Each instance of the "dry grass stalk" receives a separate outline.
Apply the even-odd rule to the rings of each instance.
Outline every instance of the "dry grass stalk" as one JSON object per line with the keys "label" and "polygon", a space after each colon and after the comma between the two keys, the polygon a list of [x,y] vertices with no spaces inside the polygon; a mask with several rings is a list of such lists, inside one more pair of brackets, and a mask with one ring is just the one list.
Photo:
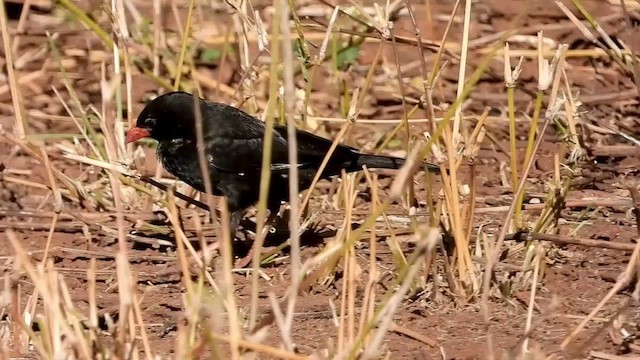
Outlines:
{"label": "dry grass stalk", "polygon": [[[279,74],[278,64],[281,60],[281,50],[279,41],[273,41],[271,51],[272,62],[270,67],[269,90],[270,97],[266,112],[265,130],[263,144],[263,152],[260,177],[260,191],[258,203],[256,206],[258,210],[257,217],[257,229],[256,238],[252,248],[252,288],[249,327],[253,329],[257,322],[258,308],[259,274],[261,253],[267,231],[265,226],[270,226],[272,222],[277,214],[270,213],[268,218],[266,218],[267,202],[271,173],[270,169],[275,117],[275,104],[278,92],[278,72]],[[274,24],[278,24],[282,15],[282,9],[278,6],[273,20]],[[272,27],[272,36],[279,40],[281,26],[277,25]],[[245,36],[245,53],[248,62],[248,43]],[[240,18],[243,13],[236,12]],[[246,71],[250,71],[247,66]]]}
{"label": "dry grass stalk", "polygon": [[44,165],[47,171],[48,178],[51,185],[51,190],[53,194],[54,198],[54,202],[53,207],[54,214],[48,236],[42,261],[42,266],[46,262],[51,244],[51,240],[55,231],[55,227],[62,209],[63,204],[62,201],[62,196],[57,186],[55,178],[53,174],[52,167],[48,156],[44,148],[41,148],[41,154],[44,161]]}
{"label": "dry grass stalk", "polygon": [[382,344],[383,337],[392,325],[393,315],[401,305],[401,303],[420,267],[421,263],[420,259],[427,254],[432,254],[434,249],[441,241],[441,234],[437,229],[426,227],[416,232],[416,239],[417,247],[415,251],[412,255],[406,272],[399,274],[398,278],[400,283],[398,289],[392,292],[387,293],[383,300],[381,305],[370,322],[368,322],[365,328],[361,329],[357,339],[349,351],[338,356],[337,359],[348,358],[352,358],[355,352],[359,351],[364,337],[372,330],[373,326],[378,326],[377,331],[373,333],[370,342],[367,347],[363,349],[362,358],[367,359],[378,357]]}
{"label": "dry grass stalk", "polygon": [[[206,147],[204,143],[203,125],[202,124],[203,120],[200,105],[200,94],[197,96],[192,97],[194,102],[196,139],[198,152],[198,162],[201,175],[204,180],[204,189],[209,212],[212,216],[212,220],[215,220],[216,208],[215,201],[213,198],[213,190],[209,173],[208,160],[205,153]],[[220,220],[223,221],[228,221],[227,217]],[[193,5],[193,0],[190,5],[191,6]],[[196,84],[199,82],[195,79]],[[186,44],[182,47],[186,48]],[[190,12],[192,10],[190,6]]]}
{"label": "dry grass stalk", "polygon": [[5,0],[0,0],[0,31],[2,35],[4,53],[5,55],[6,67],[9,83],[15,118],[14,125],[14,134],[18,139],[23,140],[27,134],[27,120],[20,88],[19,81],[16,75],[14,67],[13,50],[12,52],[11,40],[8,29],[8,21],[5,4]]}
{"label": "dry grass stalk", "polygon": [[525,325],[525,338],[522,345],[522,355],[526,356],[530,351],[528,344],[529,339],[532,328],[533,311],[535,306],[535,298],[537,293],[537,289],[539,284],[539,278],[542,265],[543,267],[545,252],[543,246],[539,245],[536,245],[536,254],[533,278],[531,282],[531,290],[528,307],[526,324]]}
{"label": "dry grass stalk", "polygon": [[[260,352],[268,356],[297,359],[306,357],[292,353],[296,350],[292,331],[296,298],[303,288],[308,290],[318,279],[335,270],[336,265],[342,263],[345,276],[342,293],[343,301],[339,312],[338,350],[347,355],[377,356],[374,351],[383,347],[383,339],[388,331],[395,331],[417,339],[431,346],[435,344],[426,337],[420,337],[384,318],[401,307],[404,295],[427,279],[417,279],[418,264],[423,264],[427,275],[432,271],[437,276],[438,266],[435,266],[435,250],[423,251],[423,244],[418,244],[423,257],[418,261],[413,258],[406,259],[395,232],[392,230],[388,209],[390,205],[390,199],[380,200],[377,177],[366,169],[361,177],[345,177],[339,188],[342,205],[346,207],[343,227],[336,239],[312,259],[301,261],[299,251],[299,231],[307,226],[300,221],[303,219],[302,210],[308,203],[317,178],[299,207],[295,187],[290,187],[292,202],[290,229],[293,235],[289,243],[292,248],[291,276],[294,278],[282,300],[269,293],[274,320],[280,330],[282,344],[287,351],[261,344],[267,332],[266,327],[256,331],[248,337],[242,337],[242,324],[237,308],[232,275],[232,239],[229,239],[228,223],[223,221],[218,239],[222,238],[221,251],[224,259],[220,277],[214,279],[207,271],[210,250],[205,246],[202,254],[195,252],[184,233],[191,229],[182,228],[176,202],[171,192],[165,205],[177,240],[181,275],[188,299],[185,302],[186,313],[190,323],[185,326],[179,325],[177,348],[179,356],[193,356],[210,344],[228,344],[234,358]],[[421,98],[427,115],[425,119],[407,119],[417,107],[411,110],[405,107],[402,118],[393,121],[397,125],[393,132],[375,152],[380,152],[404,125],[407,131],[407,150],[409,150],[409,123],[431,121],[433,138],[424,146],[430,149],[433,144],[443,141],[447,145],[448,167],[452,172],[448,177],[445,173],[445,199],[439,199],[432,194],[428,195],[432,226],[441,220],[460,242],[453,261],[442,248],[443,266],[450,287],[455,293],[457,281],[467,274],[471,277],[472,289],[475,285],[474,264],[471,261],[483,255],[479,245],[475,258],[470,258],[464,268],[464,251],[468,249],[474,224],[474,215],[487,212],[508,211],[509,214],[513,212],[513,204],[509,207],[476,209],[475,173],[473,160],[477,155],[483,137],[490,137],[485,127],[488,112],[483,113],[471,135],[463,137],[466,145],[463,149],[458,148],[460,132],[466,132],[460,103],[472,91],[474,73],[465,85],[465,59],[473,54],[490,54],[489,59],[502,52],[495,48],[472,49],[473,44],[468,41],[469,1],[465,12],[463,44],[445,44],[452,21],[449,22],[431,73],[427,74],[424,51],[430,44],[422,38],[408,0],[406,3],[406,14],[409,14],[415,27],[415,40],[395,35],[389,20],[403,1],[398,0],[385,6],[367,9],[355,3],[355,9],[367,15],[360,21],[375,28],[375,32],[366,35],[367,41],[378,41],[378,50],[363,86],[350,97],[344,96],[350,106],[345,119],[306,116],[307,107],[311,92],[310,80],[307,85],[301,116],[303,120],[324,121],[327,119],[344,122],[331,150],[347,136],[374,81],[373,77],[385,44],[392,41],[396,55],[396,73],[399,79],[403,71],[398,57],[397,44],[417,45],[421,54],[424,94]],[[137,257],[124,253],[125,240],[133,238],[128,233],[123,236],[123,218],[129,221],[130,214],[124,215],[121,190],[132,184],[119,174],[136,177],[136,174],[123,169],[117,163],[126,156],[122,141],[121,100],[127,95],[127,119],[131,123],[131,61],[128,51],[138,57],[139,51],[128,46],[131,39],[123,21],[125,5],[122,0],[111,1],[113,13],[113,33],[104,44],[113,49],[113,59],[106,59],[103,79],[103,111],[96,111],[107,143],[103,149],[91,134],[88,120],[86,124],[81,123],[88,116],[74,94],[74,89],[65,83],[73,99],[70,107],[56,89],[54,89],[96,159],[72,153],[65,158],[99,167],[102,185],[108,176],[111,191],[107,209],[118,219],[117,229],[108,228],[111,234],[118,237],[121,250],[116,255],[118,285],[121,290],[118,342],[125,347],[119,350],[121,355],[127,351],[137,352],[140,343],[148,359],[152,351],[147,339],[138,295],[135,289],[136,275],[128,268],[128,261]],[[294,129],[293,93],[295,92],[293,55],[289,45],[292,39],[302,39],[302,51],[308,60],[311,56],[304,40],[323,40],[319,53],[310,64],[311,73],[322,67],[327,47],[333,41],[338,44],[348,32],[333,28],[339,14],[346,14],[337,7],[333,8],[329,25],[316,35],[308,26],[300,23],[292,2],[274,1],[275,23],[272,23],[273,33],[268,37],[258,12],[253,13],[250,2],[242,2],[234,13],[236,41],[240,43],[240,61],[244,67],[242,81],[244,87],[242,103],[251,97],[250,107],[265,109],[268,126],[275,115],[279,93],[284,105],[280,118],[287,118],[289,131]],[[162,65],[178,63],[174,84],[178,88],[183,76],[185,85],[192,80],[198,90],[201,85],[235,97],[236,91],[193,67],[183,72],[182,67],[191,67],[193,61],[187,57],[187,41],[195,36],[190,30],[195,3],[190,0],[189,15],[185,22],[179,16],[175,2],[171,6],[177,17],[181,39],[179,59],[165,59],[162,37],[176,37],[164,32],[160,24],[161,1],[154,1],[154,17],[158,20],[153,29],[154,42],[149,52],[153,58],[153,72],[159,77]],[[432,98],[438,75],[444,66],[441,56],[446,53],[445,48],[462,48],[461,68],[459,73],[458,100],[452,113],[442,119],[445,124],[453,116],[453,130],[448,125],[446,134],[439,133]],[[555,100],[571,93],[561,59],[551,84],[551,100],[545,115],[538,106],[538,115],[543,114],[547,122],[564,108],[569,126],[572,150],[579,152],[575,122],[577,105],[572,97],[561,103]],[[388,243],[397,253],[399,260],[396,269],[401,275],[398,281],[400,291],[388,294],[381,302],[376,291],[379,274],[376,266],[377,240],[379,236],[389,236]],[[50,165],[45,153],[31,152],[46,166],[50,186],[15,178],[6,177],[41,189],[51,189],[58,205],[62,195],[80,193],[82,185],[62,176],[60,172]],[[269,103],[257,97],[254,81],[257,58],[249,59],[250,46],[257,42],[259,56],[265,56],[270,49],[273,62],[278,63],[281,58],[283,67],[273,66],[270,75]],[[369,242],[369,278],[365,288],[364,300],[360,309],[361,319],[356,321],[356,282],[362,278],[356,261],[355,242],[365,238]],[[220,287],[220,294],[215,300],[220,302],[214,309],[229,316],[230,329],[213,326],[214,321],[203,322],[202,315],[196,312],[207,307],[202,297],[206,283],[212,288]],[[359,212],[353,210],[357,185],[363,175],[371,189],[373,210],[363,215],[370,215],[359,230],[351,231],[351,226]],[[400,172],[391,189],[391,199],[398,200],[411,187],[416,162],[423,148],[417,143],[411,152],[407,164]],[[88,334],[91,345],[100,340],[97,324],[96,302],[96,260],[89,263],[89,322],[91,330]],[[523,163],[522,177],[518,179],[515,152],[512,150],[512,178],[515,194],[521,193],[541,136],[538,136],[532,152]],[[471,186],[468,200],[464,193],[459,195],[458,175],[455,173],[465,159],[470,162]],[[257,279],[263,257],[260,251],[254,252],[251,325],[256,322],[258,307],[252,301],[258,293]],[[62,218],[54,207],[51,224],[42,224],[49,233],[43,264],[49,254],[57,249],[49,246],[53,232],[60,228],[56,224]],[[192,217],[193,227],[201,245],[212,229],[201,225],[199,217]],[[553,229],[551,213],[543,213],[536,224],[542,231]],[[150,195],[157,199],[158,191],[137,185],[134,200],[140,200],[138,197]],[[531,52],[504,49],[505,62],[514,56],[531,56]],[[555,158],[555,186],[561,188],[560,158]],[[78,19],[92,28],[99,37],[99,27],[90,19],[78,15]],[[407,98],[402,82],[399,83],[400,98],[405,106],[416,100]],[[515,135],[515,107],[510,101],[511,134]],[[596,52],[583,53],[565,51],[562,56],[599,56]],[[199,274],[190,274],[189,261],[192,260],[199,266]],[[219,44],[225,44],[225,52],[232,32],[227,30]],[[382,230],[374,227],[377,218],[382,217],[387,228]],[[533,290],[542,275],[534,268]],[[69,334],[75,333],[77,339],[76,323],[64,318],[63,320],[72,323]],[[524,206],[524,209],[548,209],[548,205]],[[501,264],[487,260],[487,272]],[[527,322],[527,335],[533,330],[531,313]],[[106,75],[109,62],[113,60],[115,68],[109,76]],[[115,88],[125,79],[126,94]],[[295,143],[290,144],[290,158],[295,159]],[[228,211],[222,203],[222,220],[226,220]],[[549,50],[539,49],[534,54],[547,56]],[[57,189],[54,180],[60,180],[66,188]],[[29,303],[26,311],[34,311],[36,301]],[[488,250],[488,258],[491,259],[498,246]],[[437,292],[436,276],[433,276],[434,297]],[[101,220],[88,220],[80,214],[78,218],[87,223]],[[56,334],[67,334],[66,329],[56,328]],[[292,168],[291,182],[295,184],[295,166]],[[296,28],[296,34],[291,34],[290,19]],[[84,256],[106,256],[87,251]],[[566,86],[561,89],[559,80],[562,75]],[[506,80],[508,88],[518,77]],[[74,9],[64,0],[60,3],[69,9]],[[382,39],[372,39],[372,36],[388,35]],[[557,203],[564,193],[551,199]],[[206,323],[201,333],[195,328]],[[19,146],[26,148],[31,146],[24,141]],[[258,238],[264,239],[264,232],[259,230]],[[530,310],[536,294],[530,296]],[[452,270],[455,261],[459,267],[457,272]],[[259,204],[264,219],[264,203]],[[325,167],[330,154],[328,154],[322,166]],[[70,301],[62,295],[60,302]],[[460,2],[455,2],[454,15]],[[280,80],[284,90],[278,91]],[[261,249],[260,240],[254,249]],[[135,19],[135,9],[129,9]],[[58,283],[57,288],[63,289],[64,285]],[[480,230],[478,240],[484,235]],[[192,275],[199,275],[194,282]],[[375,120],[363,120],[372,124]],[[208,208],[214,210],[210,202]],[[420,229],[414,233],[421,235]],[[510,64],[508,74],[512,72]],[[382,304],[376,309],[376,303]]]}
{"label": "dry grass stalk", "polygon": [[[298,170],[297,143],[295,121],[295,91],[293,67],[293,52],[291,46],[291,32],[289,24],[291,18],[298,19],[293,6],[284,0],[280,0],[279,4],[283,12],[280,18],[280,26],[283,39],[282,48],[284,70],[283,78],[284,82],[283,93],[283,99],[285,114],[287,121],[287,128],[289,171],[289,189],[290,217],[289,222],[291,257],[291,275],[293,282],[292,287],[297,288],[297,281],[301,280],[300,271],[301,264],[300,245],[300,230],[301,211],[298,182],[299,181]],[[287,350],[294,352],[292,336],[292,329],[297,293],[289,297],[283,326],[281,332]],[[303,33],[298,27],[298,34]],[[303,52],[306,45],[303,41]]]}
{"label": "dry grass stalk", "polygon": [[[343,139],[350,127],[357,120],[359,113],[359,109],[355,100],[353,100],[350,106],[347,118],[349,121],[342,127],[337,135],[319,167],[317,173],[314,177],[308,191],[303,200],[300,208],[303,209],[307,206],[314,188],[319,180],[322,173],[326,167],[330,158],[342,139]],[[359,88],[355,88],[353,94],[352,99],[357,99],[360,91]]]}
{"label": "dry grass stalk", "polygon": [[[456,97],[460,98],[463,92],[466,76],[466,71],[468,51],[468,47],[471,15],[471,1],[465,1],[465,6],[463,27],[462,40],[460,55],[460,62],[458,76],[457,92]],[[460,140],[460,134],[462,115],[462,111],[461,107],[457,107],[454,117],[452,133],[453,137],[452,142],[453,147],[449,151],[454,150],[457,146]],[[453,153],[449,152],[449,158],[453,158]],[[453,179],[455,179],[455,175],[454,175]]]}
{"label": "dry grass stalk", "polygon": [[[78,327],[79,323],[68,311],[63,310],[68,303],[61,299],[61,286],[60,281],[52,269],[34,265],[13,231],[7,231],[6,235],[14,250],[18,267],[24,270],[33,282],[41,297],[44,308],[44,318],[35,314],[31,315],[44,327],[48,327],[48,337],[41,337],[32,332],[30,327],[23,323],[20,317],[12,320],[20,322],[23,330],[27,331],[37,350],[43,357],[56,356],[65,356],[69,354],[66,347],[70,346],[85,358],[92,358],[91,346],[80,334]],[[63,342],[63,336],[68,339]]]}

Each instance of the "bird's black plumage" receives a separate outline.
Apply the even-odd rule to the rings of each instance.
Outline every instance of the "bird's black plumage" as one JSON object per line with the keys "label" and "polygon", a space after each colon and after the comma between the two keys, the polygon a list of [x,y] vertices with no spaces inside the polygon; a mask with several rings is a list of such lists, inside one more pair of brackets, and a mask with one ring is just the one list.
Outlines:
{"label": "bird's black plumage", "polygon": [[[234,233],[245,209],[258,202],[265,126],[263,122],[244,112],[231,106],[199,99],[199,105],[202,116],[203,137],[211,184],[214,195],[225,196],[231,213],[231,228]],[[157,154],[163,165],[170,173],[199,191],[204,191],[204,184],[199,166],[195,125],[195,105],[193,95],[183,92],[172,92],[157,97],[147,105],[140,114],[135,127],[128,132],[126,141],[131,142],[143,137],[150,137],[158,141]],[[271,163],[271,177],[268,198],[269,211],[277,212],[281,201],[287,201],[289,197],[288,182],[289,168],[287,134],[286,126],[274,124]],[[365,165],[369,168],[380,168],[399,169],[405,161],[399,158],[364,154],[349,146],[338,145],[323,171],[322,178],[338,175],[343,168],[348,172],[358,171]],[[333,142],[302,130],[296,130],[297,144],[299,187],[300,192],[308,188]],[[439,171],[435,165],[424,164],[431,171]]]}

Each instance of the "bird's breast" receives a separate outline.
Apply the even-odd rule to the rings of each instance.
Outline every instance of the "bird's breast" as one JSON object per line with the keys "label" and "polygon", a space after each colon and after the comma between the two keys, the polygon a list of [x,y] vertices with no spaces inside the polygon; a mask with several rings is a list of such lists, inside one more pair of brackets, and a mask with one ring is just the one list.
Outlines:
{"label": "bird's breast", "polygon": [[167,171],[182,181],[200,191],[204,191],[204,187],[200,170],[197,151],[196,147],[189,141],[181,139],[175,139],[173,140],[160,142],[157,149],[157,155],[163,166]]}

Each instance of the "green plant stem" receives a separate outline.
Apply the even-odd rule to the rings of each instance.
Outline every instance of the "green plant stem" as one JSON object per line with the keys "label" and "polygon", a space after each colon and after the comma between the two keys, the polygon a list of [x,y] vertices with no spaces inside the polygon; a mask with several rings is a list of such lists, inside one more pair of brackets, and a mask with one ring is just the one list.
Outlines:
{"label": "green plant stem", "polygon": [[184,65],[185,58],[187,46],[190,34],[194,5],[194,0],[190,0],[189,5],[188,13],[182,40],[181,49],[176,70],[176,76],[173,87],[174,90],[178,90],[180,86],[180,82],[182,73],[182,69]]}
{"label": "green plant stem", "polygon": [[[514,195],[519,183],[518,179],[517,160],[516,131],[515,110],[515,87],[510,85],[507,89],[508,101],[509,124],[510,138],[510,146],[511,156],[510,155],[511,164],[512,184]],[[521,206],[515,208],[515,215],[514,220],[517,228],[521,225]]]}
{"label": "green plant stem", "polygon": [[114,45],[113,41],[109,34],[105,31],[98,25],[88,16],[86,12],[77,7],[69,0],[58,0],[58,2],[72,14],[75,18],[86,26],[102,40],[109,48],[109,50],[112,50]]}
{"label": "green plant stem", "polygon": [[[530,160],[535,142],[536,134],[540,115],[543,101],[543,92],[538,89],[537,94],[536,102],[530,128],[526,150],[524,164],[527,164]],[[523,204],[525,191],[523,191],[519,196],[517,201],[516,208],[516,213],[521,209]],[[540,137],[544,134],[539,134]]]}
{"label": "green plant stem", "polygon": [[[305,39],[305,35],[301,25],[300,20],[295,10],[294,0],[288,0],[288,5],[290,9],[290,13],[294,23],[299,40],[301,52],[307,62],[311,57],[308,46]],[[306,64],[302,65],[306,67]]]}

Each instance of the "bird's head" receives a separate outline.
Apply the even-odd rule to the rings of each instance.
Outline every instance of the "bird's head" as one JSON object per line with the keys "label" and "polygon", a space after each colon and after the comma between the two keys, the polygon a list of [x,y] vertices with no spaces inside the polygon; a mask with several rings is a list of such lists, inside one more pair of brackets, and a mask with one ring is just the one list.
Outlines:
{"label": "bird's head", "polygon": [[185,92],[178,91],[164,94],[156,98],[146,105],[140,114],[137,119],[136,126],[130,129],[126,136],[125,142],[130,143],[142,138],[149,137],[158,141],[165,141],[193,136],[195,132],[194,100],[193,95]]}

